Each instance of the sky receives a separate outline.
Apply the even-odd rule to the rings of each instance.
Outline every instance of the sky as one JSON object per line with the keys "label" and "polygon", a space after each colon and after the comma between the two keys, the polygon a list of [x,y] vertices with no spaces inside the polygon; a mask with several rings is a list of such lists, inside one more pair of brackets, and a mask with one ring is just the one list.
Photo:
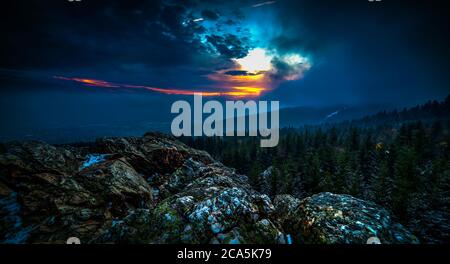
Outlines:
{"label": "sky", "polygon": [[233,1],[166,0],[156,1],[81,0],[82,2],[18,0],[3,2],[0,16],[2,31],[0,70],[0,132],[5,135],[17,135],[28,130],[121,124],[131,125],[144,122],[169,122],[170,106],[176,100],[189,99],[194,92],[202,92],[204,96],[221,100],[279,100],[282,107],[295,106],[326,107],[336,105],[385,105],[401,107],[422,103],[430,99],[443,99],[449,92],[450,78],[448,74],[450,23],[449,9],[445,1],[391,0],[372,2],[361,0]]}

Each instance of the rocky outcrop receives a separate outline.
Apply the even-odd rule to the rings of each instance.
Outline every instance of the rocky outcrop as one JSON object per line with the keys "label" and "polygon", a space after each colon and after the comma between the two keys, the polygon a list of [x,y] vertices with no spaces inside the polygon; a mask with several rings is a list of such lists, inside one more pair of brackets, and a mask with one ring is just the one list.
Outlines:
{"label": "rocky outcrop", "polygon": [[2,145],[0,155],[0,241],[4,243],[65,243],[67,238],[76,236],[84,243],[365,243],[370,236],[378,236],[382,243],[412,243],[417,241],[408,231],[398,224],[393,223],[387,211],[373,204],[344,195],[319,194],[301,201],[288,195],[278,196],[273,201],[266,195],[256,192],[248,183],[247,177],[215,161],[205,152],[192,149],[168,136],[151,133],[141,137],[101,139],[92,144],[72,146],[53,146],[40,142],[9,143]]}
{"label": "rocky outcrop", "polygon": [[377,237],[382,243],[393,244],[418,243],[418,239],[399,224],[394,222],[387,211],[373,203],[361,200],[348,195],[338,195],[330,193],[320,193],[307,198],[300,201],[290,196],[283,195],[275,197],[275,205],[277,209],[278,218],[285,230],[292,233],[294,239],[306,243],[315,244],[357,243],[362,244],[367,243],[369,237]]}
{"label": "rocky outcrop", "polygon": [[[283,240],[283,233],[271,222],[270,217],[274,209],[268,197],[255,192],[250,187],[245,176],[235,174],[233,170],[229,169],[218,163],[213,163],[206,167],[200,163],[192,164],[190,168],[195,176],[181,191],[159,203],[153,212],[153,222],[155,241],[164,243],[273,243]],[[178,176],[184,172],[178,172],[170,179],[168,185],[172,184],[172,179],[176,184]]]}

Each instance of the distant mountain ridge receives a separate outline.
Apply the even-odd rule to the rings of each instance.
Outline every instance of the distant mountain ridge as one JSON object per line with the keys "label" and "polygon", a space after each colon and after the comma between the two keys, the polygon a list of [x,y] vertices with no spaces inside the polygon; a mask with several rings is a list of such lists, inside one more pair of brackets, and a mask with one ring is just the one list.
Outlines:
{"label": "distant mountain ridge", "polygon": [[424,104],[409,108],[405,108],[400,111],[396,110],[388,111],[381,111],[373,115],[369,115],[362,118],[351,121],[352,123],[360,125],[371,125],[392,124],[394,123],[399,124],[410,121],[418,121],[427,122],[439,120],[449,120],[450,116],[450,94],[446,99],[440,102],[436,100],[430,100]]}
{"label": "distant mountain ridge", "polygon": [[[299,107],[290,107],[280,109],[280,127],[299,127],[307,125],[335,124],[345,122],[351,122],[356,125],[381,124],[388,122],[401,122],[409,120],[425,120],[447,119],[450,113],[450,95],[446,99],[440,102],[435,100],[429,101],[424,104],[409,108],[398,110],[391,106],[383,105],[349,106],[307,107],[303,106]],[[43,140],[50,143],[57,144],[69,143],[85,141],[92,141],[99,137],[108,136],[135,136],[140,135],[148,131],[157,131],[165,133],[170,133],[170,124],[175,115],[161,111],[158,121],[154,121],[150,120],[146,121],[129,123],[125,122],[114,124],[94,124],[82,126],[68,127],[28,128],[24,128],[19,131],[10,131],[6,127],[0,135],[0,142],[5,142],[15,140]]]}
{"label": "distant mountain ridge", "polygon": [[356,106],[347,106],[343,105],[341,106],[334,106],[317,108],[313,107],[293,107],[280,109],[280,127],[294,127],[306,125],[316,125],[328,122],[338,122],[361,118],[368,115],[373,114],[386,109],[393,109],[385,105]]}
{"label": "distant mountain ridge", "polygon": [[372,124],[399,123],[407,121],[428,121],[448,119],[450,115],[450,94],[442,101],[430,100],[423,104],[408,108],[404,108],[400,110],[390,107],[380,105],[376,106],[364,106],[354,107],[343,106],[320,108],[308,108],[304,107],[286,108],[280,110],[280,116],[281,122],[280,127],[293,127],[307,125],[316,125],[328,123],[333,124],[331,123],[351,122],[355,124],[365,125]]}

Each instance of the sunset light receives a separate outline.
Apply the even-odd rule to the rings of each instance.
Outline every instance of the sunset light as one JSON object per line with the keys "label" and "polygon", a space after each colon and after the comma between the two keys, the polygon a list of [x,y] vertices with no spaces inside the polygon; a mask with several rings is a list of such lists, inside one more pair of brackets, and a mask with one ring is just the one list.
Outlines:
{"label": "sunset light", "polygon": [[233,60],[240,65],[240,69],[246,71],[250,73],[255,74],[262,72],[269,71],[272,67],[271,61],[273,57],[268,55],[267,54],[266,50],[261,48],[255,48],[257,49],[250,50],[247,56],[243,58]]}

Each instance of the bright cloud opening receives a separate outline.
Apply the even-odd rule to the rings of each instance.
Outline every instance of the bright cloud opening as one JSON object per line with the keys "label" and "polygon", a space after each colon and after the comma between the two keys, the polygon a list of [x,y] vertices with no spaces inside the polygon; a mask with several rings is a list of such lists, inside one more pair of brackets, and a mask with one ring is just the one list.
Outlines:
{"label": "bright cloud opening", "polygon": [[238,59],[234,59],[234,61],[240,65],[240,69],[246,71],[250,73],[256,73],[268,71],[272,68],[272,64],[271,63],[273,56],[267,55],[267,53],[265,49],[260,48],[256,48],[254,49],[249,51],[248,55],[246,57]]}

